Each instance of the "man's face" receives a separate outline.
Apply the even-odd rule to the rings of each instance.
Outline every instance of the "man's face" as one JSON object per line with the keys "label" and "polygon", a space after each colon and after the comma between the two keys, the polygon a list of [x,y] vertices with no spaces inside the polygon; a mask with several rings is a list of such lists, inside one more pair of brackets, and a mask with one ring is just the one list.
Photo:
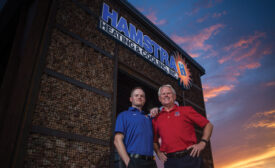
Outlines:
{"label": "man's face", "polygon": [[162,87],[160,91],[160,92],[159,100],[163,106],[170,106],[174,105],[175,99],[176,101],[176,95],[172,92],[171,88],[167,87]]}
{"label": "man's face", "polygon": [[135,89],[132,94],[130,98],[130,102],[132,103],[132,106],[136,107],[140,107],[142,108],[144,106],[145,102],[145,92],[144,94],[143,90],[139,89]]}

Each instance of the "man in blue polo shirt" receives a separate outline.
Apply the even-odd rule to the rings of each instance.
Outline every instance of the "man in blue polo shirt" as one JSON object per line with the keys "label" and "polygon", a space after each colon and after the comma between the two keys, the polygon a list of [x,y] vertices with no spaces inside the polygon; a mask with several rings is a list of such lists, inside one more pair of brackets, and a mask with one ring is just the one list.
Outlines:
{"label": "man in blue polo shirt", "polygon": [[114,142],[116,148],[123,162],[121,165],[122,167],[133,168],[156,168],[156,164],[153,157],[153,136],[152,123],[152,119],[141,110],[145,103],[145,94],[142,88],[138,87],[131,90],[130,101],[133,105],[126,111],[121,112],[118,116],[116,122]]}

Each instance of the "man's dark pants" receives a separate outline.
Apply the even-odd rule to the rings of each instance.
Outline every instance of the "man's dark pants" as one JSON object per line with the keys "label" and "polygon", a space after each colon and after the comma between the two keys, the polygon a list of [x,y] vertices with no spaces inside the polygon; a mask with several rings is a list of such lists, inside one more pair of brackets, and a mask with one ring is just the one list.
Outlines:
{"label": "man's dark pants", "polygon": [[199,157],[191,157],[190,155],[186,155],[186,156],[179,158],[168,158],[166,162],[164,163],[164,167],[167,168],[202,168],[202,160],[201,156]]}
{"label": "man's dark pants", "polygon": [[[130,161],[127,168],[157,168],[155,161],[156,160],[146,160],[140,159],[130,158]],[[126,168],[126,167],[123,161],[121,159],[120,162],[119,168]]]}

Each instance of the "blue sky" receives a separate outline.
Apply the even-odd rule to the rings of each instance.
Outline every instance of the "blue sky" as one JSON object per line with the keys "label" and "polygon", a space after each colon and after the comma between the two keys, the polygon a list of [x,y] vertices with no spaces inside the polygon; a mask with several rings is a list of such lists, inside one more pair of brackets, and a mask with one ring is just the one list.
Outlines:
{"label": "blue sky", "polygon": [[275,50],[275,1],[271,0],[200,0],[193,1],[171,0],[153,0],[149,1],[143,0],[127,0],[157,26],[200,64],[205,68],[206,73],[202,78],[207,114],[209,119],[216,126],[211,139],[215,168],[237,168],[241,167],[250,168],[268,168],[275,164]]}

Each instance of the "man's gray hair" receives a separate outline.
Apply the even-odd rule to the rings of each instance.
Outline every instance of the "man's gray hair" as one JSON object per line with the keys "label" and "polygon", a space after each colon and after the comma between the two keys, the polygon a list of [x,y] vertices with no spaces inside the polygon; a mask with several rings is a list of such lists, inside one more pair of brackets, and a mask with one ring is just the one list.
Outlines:
{"label": "man's gray hair", "polygon": [[161,93],[160,92],[163,87],[168,87],[172,90],[173,94],[177,95],[176,94],[176,91],[175,90],[171,85],[167,84],[166,85],[162,85],[159,89],[158,91],[158,95],[159,97]]}

